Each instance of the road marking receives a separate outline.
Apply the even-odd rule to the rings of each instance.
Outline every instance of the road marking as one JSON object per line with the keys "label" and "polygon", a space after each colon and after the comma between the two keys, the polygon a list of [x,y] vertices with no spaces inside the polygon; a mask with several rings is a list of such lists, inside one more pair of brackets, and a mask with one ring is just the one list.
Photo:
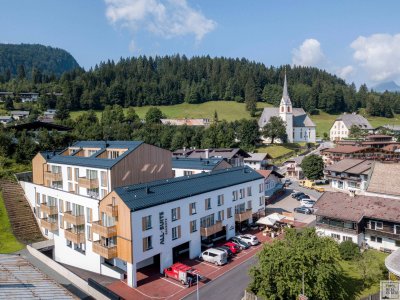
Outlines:
{"label": "road marking", "polygon": [[172,282],[169,280],[167,279],[169,278],[162,278],[164,277],[160,278],[163,279],[163,280],[175,285],[183,289],[187,288],[186,287],[181,285],[182,284],[175,283],[177,282]]}
{"label": "road marking", "polygon": [[208,262],[201,261],[195,260],[197,262],[201,264],[202,264],[218,269],[222,268],[217,266],[216,266]]}

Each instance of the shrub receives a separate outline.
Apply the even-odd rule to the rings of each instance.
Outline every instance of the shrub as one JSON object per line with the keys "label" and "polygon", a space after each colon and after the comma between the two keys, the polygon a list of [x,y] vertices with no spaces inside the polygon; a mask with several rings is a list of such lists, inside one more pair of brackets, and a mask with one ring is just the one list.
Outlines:
{"label": "shrub", "polygon": [[343,241],[339,246],[339,251],[342,259],[345,260],[353,260],[359,257],[360,253],[359,246],[351,241]]}

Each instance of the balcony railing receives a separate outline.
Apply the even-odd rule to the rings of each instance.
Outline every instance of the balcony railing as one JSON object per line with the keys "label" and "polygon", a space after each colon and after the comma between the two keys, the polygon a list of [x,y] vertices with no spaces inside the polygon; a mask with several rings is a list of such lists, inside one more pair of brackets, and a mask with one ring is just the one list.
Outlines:
{"label": "balcony railing", "polygon": [[201,236],[206,237],[207,237],[218,232],[222,230],[222,223],[221,221],[217,221],[215,224],[208,227],[200,227],[200,232]]}
{"label": "balcony railing", "polygon": [[64,231],[64,235],[66,239],[72,242],[77,244],[84,243],[85,243],[85,233],[83,232],[75,232],[71,230],[73,229],[67,229],[65,230]]}
{"label": "balcony railing", "polygon": [[247,209],[246,211],[239,213],[235,213],[235,220],[236,222],[240,222],[250,219],[252,216],[252,211],[251,209]]}
{"label": "balcony railing", "polygon": [[115,258],[117,255],[117,247],[116,245],[110,246],[104,246],[100,244],[100,241],[96,241],[92,243],[92,251],[107,259]]}
{"label": "balcony railing", "polygon": [[103,237],[107,238],[118,235],[117,234],[117,230],[115,225],[111,226],[103,226],[101,221],[97,221],[92,223],[92,232],[98,234]]}
{"label": "balcony railing", "polygon": [[51,215],[58,214],[58,209],[56,205],[52,206],[47,203],[41,203],[40,208],[42,212],[48,214],[46,215]]}
{"label": "balcony railing", "polygon": [[44,178],[45,180],[56,181],[62,181],[62,173],[54,173],[47,171],[45,171],[44,174]]}
{"label": "balcony railing", "polygon": [[55,222],[51,222],[48,220],[50,219],[44,218],[40,220],[40,223],[41,227],[42,227],[50,231],[54,231],[58,229],[58,224],[55,220]]}
{"label": "balcony railing", "polygon": [[357,229],[353,229],[340,226],[337,226],[320,222],[317,222],[316,225],[318,227],[328,229],[336,230],[353,234],[357,234]]}
{"label": "balcony railing", "polygon": [[79,185],[84,188],[91,189],[98,188],[99,186],[99,182],[98,178],[90,179],[89,179],[85,177],[79,177],[78,180]]}
{"label": "balcony railing", "polygon": [[378,236],[382,236],[387,237],[391,239],[400,240],[400,234],[395,234],[393,231],[385,230],[385,228],[381,230],[376,230],[368,228],[365,228],[365,233],[368,234]]}
{"label": "balcony railing", "polygon": [[117,205],[113,205],[109,204],[110,205],[106,205],[104,209],[104,212],[106,215],[114,217],[118,215],[118,207]]}
{"label": "balcony railing", "polygon": [[78,215],[80,216],[73,215],[71,211],[67,211],[65,212],[64,213],[64,221],[74,225],[84,225],[85,223],[84,215]]}

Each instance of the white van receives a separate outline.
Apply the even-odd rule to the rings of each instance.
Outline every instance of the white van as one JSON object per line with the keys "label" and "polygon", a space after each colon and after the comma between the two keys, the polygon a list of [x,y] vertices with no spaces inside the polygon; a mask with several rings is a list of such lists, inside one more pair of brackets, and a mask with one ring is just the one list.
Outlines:
{"label": "white van", "polygon": [[209,249],[201,253],[199,257],[201,259],[208,262],[213,263],[216,265],[222,265],[227,263],[227,255],[224,251],[212,248]]}

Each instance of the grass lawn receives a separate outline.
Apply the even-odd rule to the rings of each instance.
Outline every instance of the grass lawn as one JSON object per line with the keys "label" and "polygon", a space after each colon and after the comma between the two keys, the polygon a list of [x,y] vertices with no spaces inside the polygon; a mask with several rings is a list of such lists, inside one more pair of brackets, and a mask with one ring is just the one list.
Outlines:
{"label": "grass lawn", "polygon": [[14,236],[12,232],[6,209],[4,203],[1,191],[0,194],[0,253],[4,254],[5,253],[10,253],[18,251],[24,248],[24,245],[18,242]]}
{"label": "grass lawn", "polygon": [[323,137],[323,133],[325,132],[329,135],[330,128],[331,128],[335,120],[339,115],[331,115],[325,112],[321,111],[319,115],[312,115],[310,116],[312,120],[316,125],[316,132],[317,136],[322,138]]}
{"label": "grass lawn", "polygon": [[260,153],[267,153],[273,157],[271,158],[276,158],[287,154],[293,152],[293,155],[294,154],[296,150],[300,150],[300,147],[305,146],[306,143],[302,142],[301,143],[283,144],[276,144],[265,146],[264,146],[257,148],[257,152]]}
{"label": "grass lawn", "polygon": [[[351,261],[341,261],[340,263],[345,272],[346,276],[346,285],[345,287],[349,294],[355,297],[350,299],[359,299],[374,293],[379,292],[380,285],[379,280],[375,283],[370,286],[363,289],[362,286],[362,282],[361,277],[357,269],[355,262]],[[379,251],[373,250],[367,250],[372,252],[376,259],[384,263],[384,260],[388,254]]]}
{"label": "grass lawn", "polygon": [[[191,104],[185,103],[168,106],[157,106],[168,118],[213,118],[215,109],[217,111],[219,119],[230,121],[238,120],[243,118],[248,119],[252,119],[248,111],[246,111],[244,103],[238,103],[234,101],[211,101],[199,104]],[[141,119],[144,118],[146,113],[151,106],[145,106],[141,107],[133,107]],[[257,102],[258,114],[260,114],[263,107],[268,107],[272,105],[262,102]],[[70,118],[75,119],[85,111],[73,111]],[[101,118],[101,111],[96,111],[97,116]]]}

